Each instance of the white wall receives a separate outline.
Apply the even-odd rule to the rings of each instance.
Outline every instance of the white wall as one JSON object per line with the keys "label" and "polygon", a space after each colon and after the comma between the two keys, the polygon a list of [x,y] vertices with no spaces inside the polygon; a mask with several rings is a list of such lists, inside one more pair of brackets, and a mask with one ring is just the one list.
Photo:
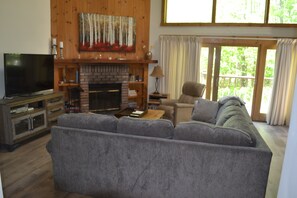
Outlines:
{"label": "white wall", "polygon": [[[180,35],[201,35],[206,36],[204,35],[219,36],[257,36],[290,37],[297,37],[297,28],[281,28],[259,27],[182,27],[160,27],[161,20],[162,6],[162,0],[151,0],[150,28],[150,45],[153,46],[153,59],[159,60],[159,35],[169,34]],[[150,77],[148,86],[149,92],[154,91],[154,78]],[[152,72],[153,65],[150,66],[149,74]]]}
{"label": "white wall", "polygon": [[0,95],[1,99],[5,94],[4,85],[4,76],[3,57],[3,53],[31,53],[46,54],[50,53],[50,35],[51,37],[50,28],[50,0],[0,0]]}
{"label": "white wall", "polygon": [[0,175],[0,198],[3,198],[3,191],[1,177],[1,173]]}
{"label": "white wall", "polygon": [[278,198],[290,198],[297,197],[297,164],[297,159],[296,155],[297,147],[297,121],[296,123],[297,117],[297,80],[296,80],[294,96],[294,100],[292,108],[291,120],[288,134],[288,138],[286,148],[282,171],[280,183],[278,194]]}

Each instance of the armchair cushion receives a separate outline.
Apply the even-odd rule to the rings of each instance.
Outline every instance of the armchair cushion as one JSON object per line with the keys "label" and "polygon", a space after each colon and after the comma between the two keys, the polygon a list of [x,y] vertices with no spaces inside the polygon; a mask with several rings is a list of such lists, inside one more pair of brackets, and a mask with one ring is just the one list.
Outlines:
{"label": "armchair cushion", "polygon": [[174,106],[177,101],[178,103],[178,100],[176,99],[160,99],[160,104],[163,105]]}
{"label": "armchair cushion", "polygon": [[203,84],[188,81],[183,84],[182,91],[183,94],[188,95],[194,97],[202,97],[203,94],[205,89],[205,85]]}
{"label": "armchair cushion", "polygon": [[195,106],[192,115],[192,120],[200,121],[215,124],[216,122],[216,117],[219,107],[219,103],[214,101],[212,101],[205,99],[200,98],[195,102]]}
{"label": "armchair cushion", "polygon": [[175,103],[175,108],[191,108],[193,111],[194,105],[194,104],[180,103]]}
{"label": "armchair cushion", "polygon": [[197,98],[189,95],[182,94],[178,100],[179,103],[183,103],[194,104],[195,100],[197,100]]}

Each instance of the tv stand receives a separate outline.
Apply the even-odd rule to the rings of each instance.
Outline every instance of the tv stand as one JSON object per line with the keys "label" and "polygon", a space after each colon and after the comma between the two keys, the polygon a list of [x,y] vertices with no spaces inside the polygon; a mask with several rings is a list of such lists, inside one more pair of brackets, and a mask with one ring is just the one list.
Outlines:
{"label": "tv stand", "polygon": [[56,93],[49,94],[27,97],[17,97],[13,99],[6,99],[0,100],[0,143],[1,147],[14,148],[18,145],[34,137],[36,137],[42,133],[49,131],[51,126],[55,124],[58,116],[64,113],[64,102],[63,93],[58,92]]}
{"label": "tv stand", "polygon": [[18,96],[18,97],[23,98],[35,97],[45,95],[43,94],[39,93],[41,94],[33,94],[35,95],[31,94],[23,94]]}

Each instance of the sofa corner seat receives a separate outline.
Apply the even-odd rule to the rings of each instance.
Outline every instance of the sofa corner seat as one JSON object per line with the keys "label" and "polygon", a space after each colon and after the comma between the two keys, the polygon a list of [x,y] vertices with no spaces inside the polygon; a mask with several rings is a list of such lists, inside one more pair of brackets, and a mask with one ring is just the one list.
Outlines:
{"label": "sofa corner seat", "polygon": [[[116,121],[117,131],[102,129],[103,123],[91,128],[87,120],[95,119],[89,115],[66,115],[59,118],[58,126],[52,127],[50,150],[53,163],[53,176],[56,187],[64,191],[80,193],[96,197],[111,197],[132,198],[141,197],[145,198],[158,197],[162,198],[199,197],[265,197],[265,193],[271,158],[271,152],[260,136],[256,136],[258,143],[254,146],[237,146],[178,139],[175,136],[176,128],[166,120],[152,121],[127,118]],[[71,120],[82,119],[85,124],[73,127],[67,116],[75,116]],[[132,125],[136,126],[142,122],[146,125],[145,130],[137,134]],[[114,117],[95,117],[100,120],[109,123],[114,121]],[[147,133],[157,134],[161,129],[167,132],[157,137],[148,136]],[[126,120],[130,124],[121,123]]]}

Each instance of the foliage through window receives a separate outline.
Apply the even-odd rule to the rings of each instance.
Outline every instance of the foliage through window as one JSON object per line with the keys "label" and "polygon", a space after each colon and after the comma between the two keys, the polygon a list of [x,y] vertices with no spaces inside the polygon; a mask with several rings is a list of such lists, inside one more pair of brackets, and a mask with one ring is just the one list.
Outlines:
{"label": "foliage through window", "polygon": [[217,0],[216,17],[216,22],[219,23],[259,23],[264,22],[265,6],[265,1],[261,0]]}
{"label": "foliage through window", "polygon": [[164,7],[163,24],[164,25],[184,24],[203,25],[235,24],[264,25],[270,26],[277,25],[290,25],[292,24],[297,25],[297,0],[241,0],[190,0],[163,0]]}
{"label": "foliage through window", "polygon": [[270,23],[295,23],[296,25],[297,21],[297,1],[295,0],[270,0],[269,24]]}

